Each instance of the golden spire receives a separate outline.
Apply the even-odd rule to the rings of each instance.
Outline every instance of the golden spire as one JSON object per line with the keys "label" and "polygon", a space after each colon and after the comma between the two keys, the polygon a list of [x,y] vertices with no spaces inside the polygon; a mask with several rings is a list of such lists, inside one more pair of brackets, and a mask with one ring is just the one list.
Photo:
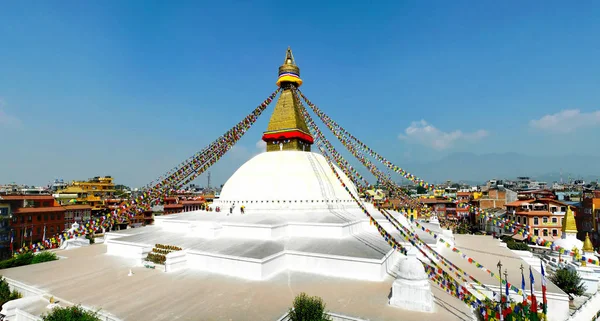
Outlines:
{"label": "golden spire", "polygon": [[594,252],[594,248],[588,233],[586,233],[586,237],[584,242],[583,251],[586,252]]}
{"label": "golden spire", "polygon": [[279,66],[279,76],[277,82],[276,81],[277,86],[281,86],[288,83],[296,85],[296,87],[300,87],[302,85],[302,81],[300,78],[300,68],[296,65],[294,57],[292,51],[290,47],[288,47],[284,61],[283,65]]}
{"label": "golden spire", "polygon": [[300,103],[294,94],[293,90],[301,85],[302,81],[299,77],[300,71],[295,62],[291,49],[288,47],[283,65],[279,66],[279,77],[277,83],[282,89],[281,94],[277,102],[266,131],[262,138],[267,144],[267,152],[285,150],[310,151],[310,147],[313,143],[313,139],[305,122],[301,112]]}
{"label": "golden spire", "polygon": [[567,206],[567,212],[565,216],[564,220],[562,224],[562,232],[563,234],[574,233],[576,234],[578,232],[577,229],[575,218],[570,206]]}

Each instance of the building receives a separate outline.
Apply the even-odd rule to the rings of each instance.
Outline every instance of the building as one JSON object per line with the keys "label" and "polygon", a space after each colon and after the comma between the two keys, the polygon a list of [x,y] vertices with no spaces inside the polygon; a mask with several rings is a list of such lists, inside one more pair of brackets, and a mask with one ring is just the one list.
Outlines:
{"label": "building", "polygon": [[84,181],[74,181],[67,188],[57,191],[54,195],[61,205],[71,204],[84,204],[92,206],[93,217],[98,214],[107,209],[104,203],[104,200],[113,198],[116,191],[112,176],[107,176],[99,177],[100,176]]}
{"label": "building", "polygon": [[[542,199],[534,199],[520,200],[506,204],[508,218],[520,224],[531,226],[528,232],[532,235],[544,237],[545,239],[552,240],[560,238],[563,218],[567,212],[568,204],[552,199],[540,198]],[[575,208],[570,209],[575,210]]]}
{"label": "building", "polygon": [[[595,190],[593,191],[584,191],[582,200],[581,205],[581,215],[578,215],[575,219],[579,221],[578,227],[578,231],[580,227],[586,230],[585,232],[589,232],[593,245],[596,247],[600,246],[600,240],[598,232],[599,231],[600,209],[600,191]],[[583,237],[580,233],[577,237]]]}
{"label": "building", "polygon": [[184,211],[184,205],[179,203],[179,198],[177,197],[165,197],[164,202],[163,210],[163,214],[166,215],[178,213],[180,213]]}
{"label": "building", "polygon": [[47,236],[54,235],[63,231],[65,227],[65,219],[64,217],[65,209],[58,204],[51,195],[5,195],[0,197],[0,203],[4,209],[8,208],[9,222],[13,240],[13,246],[15,249],[32,242],[41,241],[45,235]]}
{"label": "building", "polygon": [[476,193],[478,197],[473,197],[471,204],[475,206],[485,210],[492,209],[500,209],[504,208],[506,204],[516,200],[517,198],[517,193],[509,189],[502,187],[483,187],[479,193]]}
{"label": "building", "polygon": [[10,204],[1,200],[0,201],[0,260],[8,255],[10,244],[11,231],[10,222],[11,215],[10,214]]}
{"label": "building", "polygon": [[87,223],[92,217],[92,207],[89,205],[66,205],[62,207],[64,207],[65,211],[65,222],[64,229],[69,229],[74,223],[78,223],[80,225],[83,223]]}

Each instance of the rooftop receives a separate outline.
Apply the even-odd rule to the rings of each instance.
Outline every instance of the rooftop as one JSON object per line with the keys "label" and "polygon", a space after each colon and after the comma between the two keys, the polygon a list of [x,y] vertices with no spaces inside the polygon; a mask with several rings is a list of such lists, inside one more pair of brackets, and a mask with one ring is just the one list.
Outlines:
{"label": "rooftop", "polygon": [[37,207],[23,208],[19,208],[13,211],[14,214],[39,213],[52,212],[62,212],[66,209],[60,206],[56,206],[54,207]]}
{"label": "rooftop", "polygon": [[1,195],[0,197],[0,201],[3,200],[54,200],[53,196],[51,195]]}
{"label": "rooftop", "polygon": [[[265,281],[250,281],[200,271],[184,270],[168,273],[136,266],[132,260],[105,255],[106,246],[98,244],[92,246],[66,251],[57,251],[58,255],[67,259],[3,270],[4,276],[44,290],[61,299],[91,307],[99,308],[124,320],[196,320],[200,317],[207,320],[276,320],[288,311],[295,296],[301,292],[322,297],[330,312],[371,320],[388,320],[419,321],[430,319],[438,321],[451,320],[471,320],[472,316],[467,306],[432,284],[437,312],[430,314],[417,313],[388,306],[388,298],[393,280],[392,276],[381,282],[372,282],[338,278],[290,271],[283,272]],[[130,268],[134,273],[132,277],[127,276]],[[116,292],[120,298],[115,299]]]}
{"label": "rooftop", "polygon": [[92,209],[92,206],[88,205],[64,205],[66,206],[62,206],[67,210],[79,210]]}

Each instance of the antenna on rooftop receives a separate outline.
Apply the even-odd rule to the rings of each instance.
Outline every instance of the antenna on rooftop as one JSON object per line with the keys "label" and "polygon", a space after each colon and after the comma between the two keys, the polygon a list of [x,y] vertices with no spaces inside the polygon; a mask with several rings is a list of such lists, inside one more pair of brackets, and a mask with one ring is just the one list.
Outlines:
{"label": "antenna on rooftop", "polygon": [[208,181],[207,184],[207,189],[210,189],[211,183],[211,173],[212,172],[208,171],[207,180]]}

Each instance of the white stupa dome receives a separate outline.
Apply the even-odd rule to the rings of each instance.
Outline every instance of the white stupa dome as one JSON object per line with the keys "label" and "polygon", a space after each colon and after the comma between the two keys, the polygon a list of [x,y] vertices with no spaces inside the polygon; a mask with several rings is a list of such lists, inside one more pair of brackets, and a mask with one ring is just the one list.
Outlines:
{"label": "white stupa dome", "polygon": [[[225,207],[229,204],[240,204],[250,208],[323,208],[356,206],[354,201],[335,175],[324,157],[318,153],[299,151],[278,151],[274,152],[264,152],[252,158],[239,168],[225,184],[220,194],[220,198],[213,205]],[[356,187],[339,168],[335,167],[343,182],[354,195],[358,197]]]}
{"label": "white stupa dome", "polygon": [[575,235],[567,235],[563,234],[563,236],[558,240],[554,242],[554,245],[558,246],[565,249],[565,250],[572,251],[575,247],[579,250],[581,254],[583,254],[582,250],[583,246],[583,242],[581,240],[577,239]]}
{"label": "white stupa dome", "polygon": [[400,262],[398,265],[398,277],[402,279],[409,280],[427,280],[428,278],[427,274],[423,265],[420,261],[413,257],[408,257]]}

